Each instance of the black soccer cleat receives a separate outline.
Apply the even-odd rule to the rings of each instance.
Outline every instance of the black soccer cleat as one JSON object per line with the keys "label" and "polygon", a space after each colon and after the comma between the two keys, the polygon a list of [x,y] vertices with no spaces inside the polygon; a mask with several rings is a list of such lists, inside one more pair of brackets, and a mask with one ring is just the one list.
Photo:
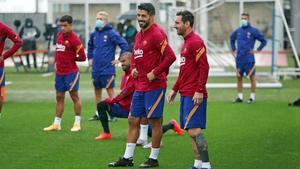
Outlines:
{"label": "black soccer cleat", "polygon": [[158,167],[159,165],[158,160],[150,158],[148,158],[148,160],[140,165],[139,168],[149,168]]}
{"label": "black soccer cleat", "polygon": [[252,104],[256,101],[254,99],[250,98],[249,99],[247,102],[248,104]]}
{"label": "black soccer cleat", "polygon": [[242,103],[244,101],[242,99],[238,98],[237,98],[232,102],[235,103]]}
{"label": "black soccer cleat", "polygon": [[96,115],[92,116],[89,120],[90,121],[95,121],[100,120],[98,116]]}
{"label": "black soccer cleat", "polygon": [[134,166],[133,159],[134,158],[129,158],[127,159],[123,157],[122,158],[120,157],[117,161],[109,163],[108,166],[109,167],[130,167]]}

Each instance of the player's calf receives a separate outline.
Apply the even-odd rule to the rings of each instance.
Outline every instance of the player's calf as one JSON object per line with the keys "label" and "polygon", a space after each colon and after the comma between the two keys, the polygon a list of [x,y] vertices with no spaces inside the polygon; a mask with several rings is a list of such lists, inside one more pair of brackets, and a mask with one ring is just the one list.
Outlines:
{"label": "player's calf", "polygon": [[203,134],[204,133],[201,133],[199,134],[194,137],[197,147],[198,152],[200,157],[200,160],[202,164],[201,163],[201,168],[205,168],[209,169],[211,168],[209,160],[208,147],[207,142]]}

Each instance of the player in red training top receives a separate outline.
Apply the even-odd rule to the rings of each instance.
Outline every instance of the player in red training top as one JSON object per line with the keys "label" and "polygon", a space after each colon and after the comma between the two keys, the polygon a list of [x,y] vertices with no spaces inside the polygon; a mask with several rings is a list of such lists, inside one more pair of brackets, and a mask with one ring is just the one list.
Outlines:
{"label": "player in red training top", "polygon": [[180,101],[180,118],[181,128],[187,131],[190,137],[192,142],[195,161],[192,169],[211,169],[207,147],[207,142],[201,130],[206,128],[206,118],[207,96],[206,84],[208,77],[209,67],[206,54],[206,48],[201,38],[193,32],[194,15],[188,11],[181,11],[176,14],[175,24],[174,28],[177,29],[177,34],[184,37],[184,43],[181,49],[180,66],[180,70],[178,78],[174,86],[172,91],[168,94],[167,99],[168,103],[173,103],[178,90],[181,96]]}
{"label": "player in red training top", "polygon": [[139,133],[139,129],[140,121],[143,117],[147,117],[152,127],[152,144],[151,153],[147,161],[141,164],[140,168],[158,167],[159,165],[158,160],[157,160],[160,148],[160,143],[162,135],[162,128],[161,128],[163,113],[165,91],[167,86],[166,77],[166,73],[171,64],[176,60],[176,56],[168,44],[166,36],[162,34],[160,29],[156,25],[154,21],[155,17],[155,7],[150,3],[143,3],[138,6],[137,17],[140,28],[141,26],[141,31],[136,34],[133,51],[132,66],[132,74],[135,79],[136,77],[136,88],[133,97],[130,109],[129,128],[127,138],[126,150],[123,157],[116,161],[109,164],[109,167],[116,167],[133,166],[133,156]]}
{"label": "player in red training top", "polygon": [[71,16],[66,15],[60,18],[60,22],[61,32],[58,33],[56,43],[55,63],[56,69],[55,85],[56,91],[56,115],[53,124],[48,127],[44,128],[44,131],[50,131],[61,130],[61,118],[63,113],[64,107],[65,92],[69,91],[72,100],[74,104],[75,121],[73,126],[71,129],[72,132],[76,132],[81,130],[80,124],[81,116],[80,118],[81,110],[81,103],[78,95],[79,83],[79,71],[76,61],[85,61],[86,57],[83,46],[80,41],[76,34],[72,30],[72,24],[73,20]]}
{"label": "player in red training top", "polygon": [[[1,85],[0,94],[0,116],[1,118],[2,106],[4,102],[4,100],[3,100],[5,89],[4,91],[5,84],[4,65],[4,60],[9,57],[13,55],[21,46],[22,45],[22,41],[18,35],[9,27],[3,23],[1,21],[0,23],[0,87]],[[11,48],[4,52],[3,53],[6,38],[9,38],[14,44]]]}

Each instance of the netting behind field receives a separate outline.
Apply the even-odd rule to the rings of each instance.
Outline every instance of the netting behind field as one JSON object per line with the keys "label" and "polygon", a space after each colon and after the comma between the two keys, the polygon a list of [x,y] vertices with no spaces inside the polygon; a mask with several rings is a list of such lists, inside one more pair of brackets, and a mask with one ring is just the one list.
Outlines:
{"label": "netting behind field", "polygon": [[[210,76],[236,76],[235,67],[235,60],[230,49],[230,33],[239,27],[240,15],[240,4],[238,3],[221,1],[222,3],[219,2],[215,7],[209,7],[199,10],[195,13],[195,26],[200,25],[194,29],[201,36],[203,34],[207,35],[207,39],[204,39],[207,49],[208,60],[210,67]],[[271,72],[272,54],[272,22],[274,2],[244,2],[244,11],[251,14],[250,15],[251,24],[263,33],[268,42],[267,46],[263,50],[262,52],[255,54],[257,69],[257,75],[262,77],[257,79],[263,79],[263,83],[277,83],[277,81],[272,78],[270,72]],[[170,43],[178,57],[180,57],[180,49],[184,40],[176,34],[176,30],[171,28],[174,23],[176,12],[189,8],[169,8],[168,30],[167,30],[170,41]],[[282,52],[278,55],[277,64],[279,66],[287,66],[287,60],[286,53]],[[201,27],[206,24],[201,22],[196,16],[197,15],[203,15],[203,10],[207,12],[207,28]],[[172,68],[171,72],[178,72],[179,68],[178,58],[177,62]],[[235,83],[233,80],[233,84],[221,84],[220,86],[230,86],[235,87]],[[260,42],[256,41],[255,49],[259,46]],[[283,44],[279,44],[279,48],[283,48]],[[199,9],[201,9],[204,4],[200,4]],[[258,81],[258,87],[261,86]],[[213,86],[219,86],[218,84]],[[277,84],[276,86],[282,86]],[[213,1],[208,1],[209,3]]]}

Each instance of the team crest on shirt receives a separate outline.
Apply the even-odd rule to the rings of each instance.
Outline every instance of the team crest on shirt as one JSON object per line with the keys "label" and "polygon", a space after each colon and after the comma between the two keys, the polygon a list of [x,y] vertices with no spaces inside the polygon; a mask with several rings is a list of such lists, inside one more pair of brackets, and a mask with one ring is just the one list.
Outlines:
{"label": "team crest on shirt", "polygon": [[144,41],[143,42],[143,46],[146,46],[148,42],[146,40]]}
{"label": "team crest on shirt", "polygon": [[66,39],[65,44],[69,44],[69,41],[67,40]]}
{"label": "team crest on shirt", "polygon": [[108,38],[108,36],[106,35],[104,35],[104,42],[107,42]]}
{"label": "team crest on shirt", "polygon": [[183,51],[183,53],[186,53],[187,52],[187,48],[184,48]]}

